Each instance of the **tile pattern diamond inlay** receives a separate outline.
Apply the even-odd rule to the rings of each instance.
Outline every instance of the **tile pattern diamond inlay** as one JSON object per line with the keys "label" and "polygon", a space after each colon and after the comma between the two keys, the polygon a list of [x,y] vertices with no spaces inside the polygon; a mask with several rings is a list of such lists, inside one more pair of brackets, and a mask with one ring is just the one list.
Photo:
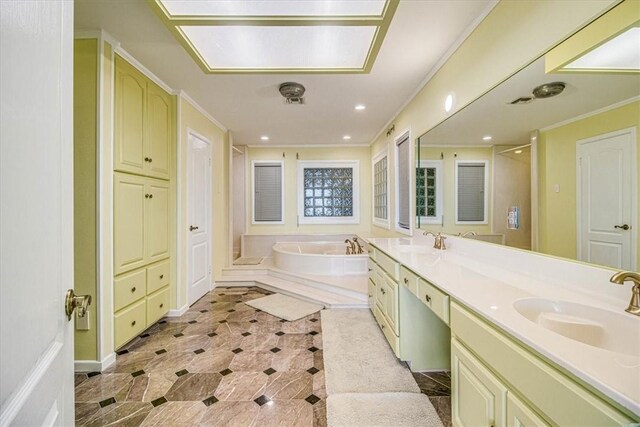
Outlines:
{"label": "tile pattern diamond inlay", "polygon": [[324,371],[320,318],[319,312],[293,322],[287,322],[249,306],[244,303],[271,293],[257,287],[216,288],[199,300],[180,318],[164,318],[117,352],[116,363],[103,372],[79,373],[75,375],[76,395],[76,425],[125,425],[129,426],[186,425],[277,425],[326,426]]}

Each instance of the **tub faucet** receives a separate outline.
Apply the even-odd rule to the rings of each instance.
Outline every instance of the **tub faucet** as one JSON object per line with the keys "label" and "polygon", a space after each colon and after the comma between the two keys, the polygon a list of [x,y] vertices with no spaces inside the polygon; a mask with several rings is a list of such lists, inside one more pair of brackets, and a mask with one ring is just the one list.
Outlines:
{"label": "tub faucet", "polygon": [[354,254],[355,252],[355,248],[354,241],[353,243],[350,239],[346,239],[344,243],[347,244],[346,253],[346,255]]}
{"label": "tub faucet", "polygon": [[[357,236],[354,236],[353,238],[353,242],[357,248],[357,254],[364,254],[363,249],[358,240]],[[356,253],[355,251],[354,253]]]}
{"label": "tub faucet", "polygon": [[428,231],[426,231],[422,234],[426,236],[430,235],[434,236],[434,246],[433,246],[435,249],[444,250],[446,249],[446,245],[444,241],[447,238],[443,236],[441,232],[434,234],[435,233]]}
{"label": "tub faucet", "polygon": [[458,233],[459,238],[460,237],[477,236],[477,233],[474,231],[467,231],[469,232],[462,233]]}
{"label": "tub faucet", "polygon": [[640,274],[638,273],[626,271],[622,271],[613,275],[610,280],[611,282],[616,284],[623,285],[625,281],[630,281],[634,283],[632,290],[632,294],[630,302],[628,307],[625,311],[640,317]]}

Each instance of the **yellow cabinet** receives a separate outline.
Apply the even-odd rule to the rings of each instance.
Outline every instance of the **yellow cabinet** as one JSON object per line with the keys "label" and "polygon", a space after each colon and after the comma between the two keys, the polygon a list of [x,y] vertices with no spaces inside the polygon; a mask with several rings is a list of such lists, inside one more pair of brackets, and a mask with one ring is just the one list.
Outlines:
{"label": "yellow cabinet", "polygon": [[127,174],[116,173],[114,180],[114,262],[116,275],[141,267],[155,261],[168,257],[169,253],[169,182]]}
{"label": "yellow cabinet", "polygon": [[513,394],[510,391],[507,396],[507,427],[541,427],[550,426],[530,408]]}
{"label": "yellow cabinet", "polygon": [[449,296],[438,289],[425,280],[420,278],[418,281],[418,296],[423,304],[430,308],[436,315],[448,325],[449,323]]}
{"label": "yellow cabinet", "polygon": [[146,306],[147,314],[147,326],[150,326],[165,315],[168,311],[169,307],[169,288],[167,287],[147,297],[147,302]]}
{"label": "yellow cabinet", "polygon": [[174,122],[173,105],[171,95],[152,82],[146,77],[123,59],[116,55],[115,66],[115,147],[114,170],[144,175],[165,179],[169,179],[171,142],[174,137]]}
{"label": "yellow cabinet", "polygon": [[452,424],[459,427],[472,426],[500,427],[506,425],[506,408],[507,388],[499,381],[468,351],[456,340],[456,339],[452,339],[451,355],[452,359],[452,386],[453,390],[452,403]]}
{"label": "yellow cabinet", "polygon": [[142,270],[126,274],[119,277],[114,281],[114,310],[117,311],[138,300],[146,295],[146,285],[147,279],[146,270],[142,268]]}
{"label": "yellow cabinet", "polygon": [[384,313],[390,326],[396,335],[399,335],[398,308],[398,289],[399,291],[398,285],[395,281],[386,275],[385,276],[384,284],[385,290],[385,296]]}
{"label": "yellow cabinet", "polygon": [[146,302],[144,299],[115,314],[114,325],[114,342],[115,348],[119,348],[145,329],[147,327],[146,318]]}
{"label": "yellow cabinet", "polygon": [[146,269],[147,287],[147,294],[153,293],[159,289],[169,284],[170,270],[170,264],[168,260],[167,261],[159,263],[149,267]]}

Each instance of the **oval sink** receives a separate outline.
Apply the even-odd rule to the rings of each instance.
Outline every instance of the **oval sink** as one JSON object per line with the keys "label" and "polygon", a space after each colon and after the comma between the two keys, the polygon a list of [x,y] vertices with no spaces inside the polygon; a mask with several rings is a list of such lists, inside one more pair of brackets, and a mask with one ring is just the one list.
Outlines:
{"label": "oval sink", "polygon": [[590,306],[564,301],[555,301],[542,298],[526,298],[515,302],[514,307],[519,314],[544,328],[553,332],[588,345],[618,353],[640,357],[640,320],[624,313],[617,313]]}

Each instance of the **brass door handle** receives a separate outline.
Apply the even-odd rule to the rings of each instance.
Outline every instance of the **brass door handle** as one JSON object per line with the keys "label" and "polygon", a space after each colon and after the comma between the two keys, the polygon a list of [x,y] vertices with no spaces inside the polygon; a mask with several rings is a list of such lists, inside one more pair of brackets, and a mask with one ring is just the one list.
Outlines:
{"label": "brass door handle", "polygon": [[65,313],[70,321],[73,313],[76,308],[78,309],[78,316],[83,317],[86,315],[88,306],[89,306],[92,300],[90,295],[75,295],[73,289],[69,289],[66,294],[65,301]]}
{"label": "brass door handle", "polygon": [[621,229],[626,231],[632,228],[627,224],[622,224],[624,225],[615,225],[614,228],[617,229]]}
{"label": "brass door handle", "polygon": [[198,230],[199,228],[200,227],[196,226],[191,225],[189,228],[190,231]]}

